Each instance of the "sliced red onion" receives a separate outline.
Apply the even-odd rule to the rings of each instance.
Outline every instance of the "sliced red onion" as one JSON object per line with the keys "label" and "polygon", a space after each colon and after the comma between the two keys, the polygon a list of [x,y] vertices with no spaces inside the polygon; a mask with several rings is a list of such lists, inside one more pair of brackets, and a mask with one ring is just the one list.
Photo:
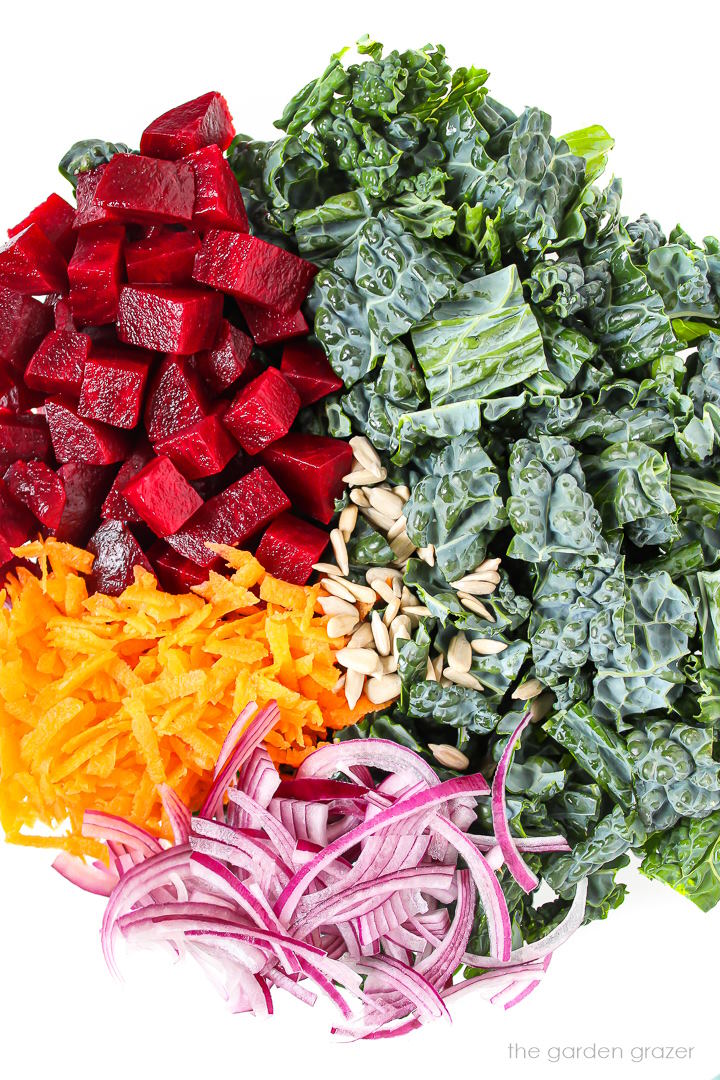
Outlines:
{"label": "sliced red onion", "polygon": [[[217,770],[213,784],[200,811],[201,816],[212,818],[217,814],[226,793],[235,775],[252,752],[265,738],[276,725],[280,715],[278,705],[272,701],[256,714],[242,733],[234,748],[227,755],[221,768]],[[230,733],[239,727],[241,721],[248,713],[253,702],[240,714]]]}
{"label": "sliced red onion", "polygon": [[118,882],[118,876],[102,864],[98,863],[90,865],[80,858],[62,851],[55,859],[52,866],[58,873],[72,883],[85,891],[99,895],[109,897]]}
{"label": "sliced red onion", "polygon": [[165,813],[170,823],[175,845],[188,843],[192,820],[191,812],[175,792],[166,784],[161,784],[158,789]]}
{"label": "sliced red onion", "polygon": [[349,740],[335,744],[326,744],[304,759],[297,771],[297,778],[302,779],[313,777],[330,777],[339,771],[353,778],[353,771],[359,767],[376,768],[391,773],[409,771],[432,788],[440,782],[437,774],[421,757],[410,750],[388,740],[374,739]]}
{"label": "sliced red onion", "polygon": [[[569,852],[571,849],[567,839],[558,833],[557,835],[534,837],[515,837],[515,843],[519,851],[533,853]],[[468,837],[481,851],[488,852],[498,846],[498,842],[494,836],[475,834],[467,832]]]}
{"label": "sliced red onion", "polygon": [[517,742],[530,721],[531,713],[527,711],[511,735],[499,762],[493,779],[491,804],[493,825],[496,838],[504,857],[505,862],[511,874],[520,887],[526,892],[532,892],[538,885],[537,876],[532,872],[523,859],[512,836],[507,818],[506,793],[506,784],[507,776]]}
{"label": "sliced red onion", "polygon": [[128,848],[138,849],[143,855],[150,855],[162,852],[163,848],[157,838],[144,829],[120,817],[99,811],[86,810],[83,818],[82,833],[83,837],[107,841],[116,841]]}

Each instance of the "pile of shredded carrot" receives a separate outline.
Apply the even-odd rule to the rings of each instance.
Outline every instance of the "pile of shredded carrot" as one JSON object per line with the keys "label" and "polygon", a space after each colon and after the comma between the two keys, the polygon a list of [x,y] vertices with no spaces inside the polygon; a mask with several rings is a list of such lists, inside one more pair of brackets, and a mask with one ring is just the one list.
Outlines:
{"label": "pile of shredded carrot", "polygon": [[[233,571],[229,579],[213,572],[207,582],[182,596],[163,592],[152,575],[136,567],[135,582],[118,597],[87,593],[86,576],[92,567],[92,554],[51,539],[26,544],[15,552],[19,557],[37,560],[38,576],[20,565],[0,594],[0,822],[9,840],[91,854],[95,843],[80,837],[83,810],[93,808],[127,817],[162,835],[169,835],[156,788],[166,782],[194,809],[203,801],[222,742],[239,712],[252,699],[260,706],[275,698],[280,706],[280,722],[267,738],[268,750],[278,765],[296,766],[325,737],[326,729],[341,729],[376,708],[365,697],[350,711],[341,692],[333,692],[341,672],[335,665],[335,652],[345,641],[326,636],[327,617],[315,614],[320,587],[298,587],[270,577],[250,553],[219,546],[215,549]],[[39,824],[64,831],[63,839],[29,834]]]}

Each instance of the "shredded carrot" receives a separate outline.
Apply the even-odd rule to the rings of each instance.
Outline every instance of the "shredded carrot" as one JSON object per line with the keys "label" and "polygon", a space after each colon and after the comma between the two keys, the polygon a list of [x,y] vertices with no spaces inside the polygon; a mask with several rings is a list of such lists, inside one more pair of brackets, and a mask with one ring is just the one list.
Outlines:
{"label": "shredded carrot", "polygon": [[[260,706],[275,698],[280,706],[280,722],[267,738],[268,750],[277,764],[294,767],[332,731],[354,723],[375,707],[365,697],[350,711],[341,691],[333,692],[340,674],[334,655],[345,639],[328,639],[325,616],[315,613],[320,587],[299,587],[271,578],[250,553],[220,546],[215,548],[233,571],[229,579],[213,572],[205,583],[180,596],[163,592],[152,575],[136,567],[134,584],[117,597],[88,593],[85,578],[92,566],[91,554],[52,539],[28,543],[14,553],[38,561],[39,577],[21,565],[0,594],[0,822],[9,840],[26,844],[63,846],[75,853],[96,854],[95,844],[80,837],[83,811],[92,807],[132,819],[158,834],[168,835],[156,787],[168,782],[193,809],[201,805],[222,743],[239,711],[252,699]],[[39,824],[64,831],[64,837],[33,836],[29,831]]]}

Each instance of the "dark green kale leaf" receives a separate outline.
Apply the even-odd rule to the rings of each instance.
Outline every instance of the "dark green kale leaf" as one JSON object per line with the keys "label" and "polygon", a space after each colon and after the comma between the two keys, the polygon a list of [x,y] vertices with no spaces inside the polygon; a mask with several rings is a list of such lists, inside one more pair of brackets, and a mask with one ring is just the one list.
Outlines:
{"label": "dark green kale leaf", "polygon": [[677,507],[671,491],[671,472],[668,458],[642,441],[614,442],[599,455],[583,458],[583,464],[606,530],[622,528],[636,546],[665,545],[679,535],[676,523]]}
{"label": "dark green kale leaf", "polygon": [[58,167],[61,174],[75,190],[79,174],[90,171],[107,162],[117,153],[139,153],[122,143],[114,143],[96,139],[89,139],[76,142],[63,156]]}
{"label": "dark green kale leaf", "polygon": [[646,848],[647,853],[641,865],[641,872],[647,877],[665,882],[692,901],[703,911],[708,912],[720,902],[720,811],[700,820],[681,821],[667,832],[659,833],[650,839]]}

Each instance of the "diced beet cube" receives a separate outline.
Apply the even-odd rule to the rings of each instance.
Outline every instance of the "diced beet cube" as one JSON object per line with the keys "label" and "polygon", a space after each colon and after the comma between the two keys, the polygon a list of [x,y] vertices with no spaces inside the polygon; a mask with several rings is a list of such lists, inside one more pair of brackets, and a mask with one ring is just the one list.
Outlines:
{"label": "diced beet cube", "polygon": [[126,243],[125,254],[128,282],[135,284],[189,284],[192,280],[194,258],[200,246],[199,237],[193,231],[167,232],[157,236]]}
{"label": "diced beet cube", "polygon": [[0,561],[4,562],[7,548],[18,547],[36,535],[38,530],[36,519],[25,506],[15,500],[4,480],[0,479],[0,545],[3,551],[3,556]]}
{"label": "diced beet cube", "polygon": [[262,538],[256,552],[257,558],[269,574],[295,584],[304,585],[311,576],[314,564],[318,562],[329,540],[328,534],[315,526],[300,519],[289,513],[283,513],[268,528]]}
{"label": "diced beet cube", "polygon": [[327,525],[333,517],[335,501],[341,496],[345,486],[342,477],[351,471],[352,449],[344,440],[308,434],[291,434],[263,450],[262,461],[292,499],[295,509]]}
{"label": "diced beet cube", "polygon": [[38,225],[51,243],[57,247],[63,256],[67,260],[71,257],[75,242],[75,237],[73,230],[75,211],[71,205],[58,195],[53,193],[42,203],[32,210],[28,216],[15,226],[8,230],[8,235],[11,239],[32,224]]}
{"label": "diced beet cube", "polygon": [[66,499],[64,486],[59,476],[42,461],[19,461],[12,464],[5,474],[4,479],[10,492],[15,499],[26,506],[40,523],[52,531],[57,529],[61,521]]}
{"label": "diced beet cube", "polygon": [[191,480],[192,485],[206,502],[223,491],[249,472],[253,468],[253,463],[240,449],[221,471],[222,472]]}
{"label": "diced beet cube", "polygon": [[241,544],[266,526],[281,513],[290,507],[289,500],[264,467],[258,467],[219,494],[205,503],[182,529],[166,539],[168,543],[177,552],[200,566],[209,566],[216,558],[215,554],[205,546],[209,542],[233,545]]}
{"label": "diced beet cube", "polygon": [[135,445],[130,454],[122,464],[102,504],[101,515],[102,520],[119,520],[126,523],[137,523],[142,520],[139,515],[130,505],[121,493],[122,488],[154,457],[152,446],[143,439]]}
{"label": "diced beet cube", "polygon": [[296,391],[277,369],[269,368],[241,390],[223,417],[223,422],[247,453],[256,454],[270,444],[287,434],[300,408],[300,398]]}
{"label": "diced beet cube", "polygon": [[282,315],[253,304],[240,302],[239,306],[242,314],[246,321],[254,342],[258,345],[267,345],[297,337],[301,337],[309,334],[309,328],[301,309],[289,315]]}
{"label": "diced beet cube", "polygon": [[125,342],[161,352],[189,355],[212,346],[216,336],[222,312],[223,300],[221,295],[205,290],[193,288],[152,286],[126,286],[122,290],[118,312],[118,336]]}
{"label": "diced beet cube", "polygon": [[162,541],[158,541],[147,553],[164,590],[173,593],[181,593],[189,591],[193,586],[199,585],[208,579],[212,565],[207,567],[198,567],[195,563],[179,554]]}
{"label": "diced beet cube", "polygon": [[231,294],[238,299],[269,308],[282,314],[291,314],[297,310],[305,297],[317,269],[313,264],[286,250],[253,236],[225,230],[214,229],[207,232],[203,239],[202,246],[195,259],[194,276],[195,280]]}
{"label": "diced beet cube", "polygon": [[128,587],[134,583],[134,567],[139,566],[152,573],[152,568],[134,536],[121,521],[108,521],[101,525],[89,540],[87,548],[95,557],[92,570],[91,580],[93,591],[117,597]]}
{"label": "diced beet cube", "polygon": [[64,296],[57,294],[53,294],[45,299],[45,303],[53,312],[54,327],[56,330],[71,331],[76,331],[77,328],[68,296]]}
{"label": "diced beet cube", "polygon": [[229,108],[223,96],[217,92],[209,92],[195,99],[169,110],[150,123],[141,136],[140,148],[142,153],[153,157],[174,160],[185,156],[207,145],[216,144],[223,150],[227,149],[235,133]]}
{"label": "diced beet cube", "polygon": [[218,415],[213,414],[190,426],[155,443],[155,448],[158,454],[167,455],[186,478],[194,480],[219,473],[237,453],[237,444],[223,425]]}
{"label": "diced beet cube", "polygon": [[39,415],[16,416],[8,413],[0,415],[0,467],[5,467],[18,460],[48,460],[51,455],[50,435],[45,418]]}
{"label": "diced beet cube", "polygon": [[31,224],[0,247],[0,284],[25,295],[46,294],[63,291],[67,284],[67,263],[58,249],[48,238],[38,224]]}
{"label": "diced beet cube", "polygon": [[157,536],[163,537],[178,531],[203,504],[202,499],[173,464],[169,457],[161,456],[153,459],[121,489],[121,493],[130,505]]}
{"label": "diced beet cube", "polygon": [[201,421],[210,411],[208,398],[199,376],[187,357],[169,355],[162,361],[152,381],[144,413],[145,426],[151,441],[155,442]]}
{"label": "diced beet cube", "polygon": [[44,394],[29,390],[23,381],[13,381],[7,373],[0,371],[0,416],[7,412],[17,416],[28,413],[34,409],[38,409],[44,406]]}
{"label": "diced beet cube", "polygon": [[102,164],[96,168],[79,174],[77,180],[76,195],[77,209],[74,224],[75,230],[88,226],[106,223],[117,223],[120,219],[112,210],[96,203],[95,193],[107,164]]}
{"label": "diced beet cube", "polygon": [[225,320],[222,320],[217,338],[212,348],[198,353],[196,359],[198,369],[212,390],[217,393],[221,393],[242,378],[246,380],[256,374],[256,367],[251,358],[253,344],[248,336]]}
{"label": "diced beet cube", "polygon": [[247,215],[239,186],[230,166],[219,147],[213,144],[203,148],[188,156],[187,161],[193,170],[195,179],[195,200],[193,222],[198,229],[219,228],[247,233],[249,228]]}
{"label": "diced beet cube", "polygon": [[27,362],[45,335],[52,328],[52,311],[36,299],[5,288],[0,288],[0,365],[4,365],[19,373],[23,372]]}
{"label": "diced beet cube", "polygon": [[289,344],[284,347],[281,362],[281,371],[285,377],[294,387],[298,393],[303,407],[307,406],[334,392],[343,388],[343,381],[334,373],[322,348],[310,342],[302,341]]}
{"label": "diced beet cube", "polygon": [[92,340],[88,335],[71,331],[51,331],[45,338],[30,360],[24,375],[26,384],[33,389],[53,394],[58,393],[77,397],[80,393],[84,371]]}
{"label": "diced beet cube", "polygon": [[94,203],[112,212],[115,217],[124,221],[137,222],[188,224],[192,221],[195,191],[194,173],[187,163],[166,161],[133,154],[118,153],[111,158],[102,173],[94,194]]}
{"label": "diced beet cube", "polygon": [[127,436],[116,429],[105,424],[81,417],[68,399],[59,398],[46,402],[46,413],[55,456],[59,462],[81,462],[92,465],[108,465],[121,461],[126,457],[128,448]]}
{"label": "diced beet cube", "polygon": [[85,229],[80,235],[68,269],[70,284],[70,303],[74,317],[82,323],[97,326],[115,321],[124,275],[123,245],[125,233],[123,227],[118,225],[106,225]]}
{"label": "diced beet cube", "polygon": [[115,470],[114,466],[95,466],[80,462],[68,462],[57,470],[65,491],[65,504],[61,521],[56,530],[58,540],[83,546],[99,522],[99,508],[110,487]]}
{"label": "diced beet cube", "polygon": [[119,428],[128,429],[135,427],[140,417],[145,385],[152,356],[145,357],[140,351],[121,347],[114,349],[103,347],[94,350],[93,354],[86,362],[78,409],[79,414],[87,418],[100,421]]}

